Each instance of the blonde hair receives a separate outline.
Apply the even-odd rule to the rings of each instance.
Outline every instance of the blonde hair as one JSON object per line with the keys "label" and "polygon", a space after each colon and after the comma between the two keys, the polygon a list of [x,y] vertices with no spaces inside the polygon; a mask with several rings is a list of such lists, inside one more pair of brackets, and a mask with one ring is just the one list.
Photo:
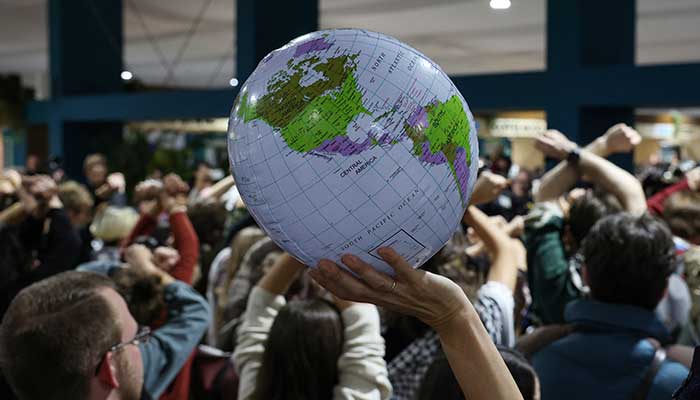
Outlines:
{"label": "blonde hair", "polygon": [[66,209],[77,213],[83,211],[93,208],[94,202],[89,192],[85,186],[74,181],[68,181],[58,186],[58,194],[61,201]]}
{"label": "blonde hair", "polygon": [[127,207],[119,207],[109,206],[97,213],[90,227],[90,231],[94,237],[102,240],[108,242],[120,241],[128,236],[136,224],[139,217],[138,213],[131,208]]}

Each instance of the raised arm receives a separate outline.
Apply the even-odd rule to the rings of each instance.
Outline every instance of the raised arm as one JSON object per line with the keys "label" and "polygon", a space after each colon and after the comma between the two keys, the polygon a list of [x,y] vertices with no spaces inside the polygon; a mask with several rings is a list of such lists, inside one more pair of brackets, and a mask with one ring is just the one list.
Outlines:
{"label": "raised arm", "polygon": [[140,245],[136,245],[128,248],[125,253],[125,258],[131,268],[137,268],[160,279],[165,289],[164,298],[167,308],[167,320],[162,326],[154,331],[151,340],[139,345],[143,361],[144,375],[143,390],[151,398],[158,398],[167,388],[182,368],[189,356],[196,347],[209,324],[209,309],[206,300],[188,285],[175,279],[154,265],[151,260],[152,256],[148,249]]}
{"label": "raised arm", "polygon": [[358,276],[356,277],[329,260],[322,260],[317,267],[309,272],[316,281],[337,296],[349,300],[372,303],[419,318],[437,332],[452,369],[466,398],[473,400],[498,399],[502,400],[523,399],[504,362],[481,322],[474,308],[458,285],[446,278],[419,269],[415,270],[392,249],[384,248],[378,251],[383,259],[395,269],[396,280],[377,271],[356,257],[348,255],[343,257],[343,263]]}
{"label": "raised arm", "polygon": [[518,267],[523,265],[518,265],[522,260],[524,249],[517,239],[512,239],[508,234],[493,223],[486,214],[474,206],[470,206],[465,213],[463,222],[471,226],[483,242],[492,255],[490,271],[487,280],[501,282],[514,292],[516,284]]}
{"label": "raised arm", "polygon": [[202,199],[209,199],[218,200],[222,196],[230,189],[235,185],[235,183],[233,175],[229,175],[216,183],[210,187],[205,189],[201,195]]}
{"label": "raised arm", "polygon": [[175,278],[190,284],[192,284],[194,274],[199,256],[199,239],[193,226],[187,214],[187,207],[184,205],[179,205],[173,196],[166,192],[163,192],[160,198],[160,208],[166,212],[169,216],[170,227],[174,241],[174,246],[177,250],[179,254],[179,260],[169,272]]}
{"label": "raised arm", "polygon": [[285,253],[279,258],[271,269],[259,282],[257,286],[273,294],[280,295],[284,295],[288,290],[301,271],[306,267],[300,262],[288,254]]}
{"label": "raised arm", "polygon": [[470,200],[470,205],[479,205],[491,202],[496,199],[505,188],[509,185],[509,181],[504,177],[489,171],[483,171],[479,176],[475,184],[471,199]]}
{"label": "raised arm", "polygon": [[268,334],[279,311],[286,303],[284,296],[304,265],[289,255],[284,253],[251,291],[242,323],[238,330],[237,341],[233,358],[235,367],[239,376],[238,399],[248,399],[252,398],[256,384],[257,376],[261,366]]}
{"label": "raised arm", "polygon": [[[635,130],[624,124],[617,124],[609,128],[604,135],[599,137],[585,147],[585,150],[600,157],[604,158],[612,154],[617,153],[629,152],[641,141],[641,137]],[[554,200],[573,187],[580,176],[574,165],[570,165],[567,161],[562,161],[549,171],[543,176],[538,190],[534,195],[536,201],[541,202]]]}
{"label": "raised arm", "polygon": [[[578,173],[587,175],[592,181],[601,186],[607,191],[613,194],[620,202],[625,210],[632,213],[639,214],[646,212],[646,200],[641,184],[633,175],[603,158],[583,148],[580,152],[578,164]],[[566,160],[569,155],[577,149],[577,145],[569,140],[561,132],[550,130],[537,139],[536,147],[546,155],[564,162],[567,169],[576,170],[576,165],[568,165],[572,163]],[[541,194],[538,199],[542,198]]]}

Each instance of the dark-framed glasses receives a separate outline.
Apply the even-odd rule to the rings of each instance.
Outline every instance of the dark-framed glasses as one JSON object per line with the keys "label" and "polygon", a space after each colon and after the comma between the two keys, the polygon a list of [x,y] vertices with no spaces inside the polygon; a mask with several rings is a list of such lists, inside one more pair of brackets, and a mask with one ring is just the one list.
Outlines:
{"label": "dark-framed glasses", "polygon": [[134,337],[130,340],[123,342],[118,343],[110,347],[102,356],[95,370],[95,375],[98,375],[103,362],[107,353],[111,352],[115,352],[129,345],[133,345],[138,346],[139,344],[147,342],[151,335],[151,329],[147,326],[141,326],[138,330]]}

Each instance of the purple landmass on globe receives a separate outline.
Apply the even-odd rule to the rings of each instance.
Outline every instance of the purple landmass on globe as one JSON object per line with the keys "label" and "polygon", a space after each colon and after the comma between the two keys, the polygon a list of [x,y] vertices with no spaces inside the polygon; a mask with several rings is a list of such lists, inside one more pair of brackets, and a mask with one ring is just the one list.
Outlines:
{"label": "purple landmass on globe", "polygon": [[309,52],[325,50],[331,47],[333,45],[325,41],[325,38],[319,38],[304,43],[296,47],[295,52],[293,57],[298,57],[305,54],[309,53]]}
{"label": "purple landmass on globe", "polygon": [[418,106],[414,111],[407,119],[406,121],[408,125],[414,128],[426,128],[428,125],[428,115],[424,107]]}
{"label": "purple landmass on globe", "polygon": [[323,152],[340,154],[344,156],[348,156],[358,154],[366,150],[371,146],[372,142],[371,138],[367,138],[362,142],[356,142],[352,140],[347,136],[343,135],[344,136],[338,136],[332,139],[326,140],[318,147],[317,146],[316,151]]}
{"label": "purple landmass on globe", "polygon": [[467,162],[466,157],[467,157],[465,149],[461,147],[457,147],[455,160],[454,165],[455,172],[457,176],[459,184],[463,199],[466,199],[468,192],[468,181],[470,173]]}
{"label": "purple landmass on globe", "polygon": [[430,142],[426,141],[422,143],[422,153],[420,157],[421,161],[436,165],[445,164],[447,160],[443,153],[440,151],[434,154],[430,152]]}

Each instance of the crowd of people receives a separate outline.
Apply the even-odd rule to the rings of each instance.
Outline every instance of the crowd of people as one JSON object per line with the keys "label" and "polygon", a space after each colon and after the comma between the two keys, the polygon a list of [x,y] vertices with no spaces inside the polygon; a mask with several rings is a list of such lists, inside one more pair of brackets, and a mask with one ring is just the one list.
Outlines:
{"label": "crowd of people", "polygon": [[641,139],[637,131],[619,123],[583,148],[552,129],[537,137],[537,149],[559,164],[543,174],[516,168],[503,158],[484,159],[459,231],[421,269],[414,269],[391,248],[380,248],[378,254],[395,270],[392,276],[377,271],[353,255],[344,255],[341,266],[328,260],[307,267],[277,246],[248,213],[231,176],[219,179],[204,162],[197,165],[191,183],[172,173],[158,173],[141,182],[128,182],[98,153],[85,158],[83,176],[67,176],[55,160],[43,171],[41,161],[31,156],[26,169],[4,169],[0,175],[0,395],[4,399],[507,399],[700,399],[700,358],[693,355],[700,342],[700,171],[687,163],[656,164],[639,171],[636,176],[607,160],[608,155],[631,152]]}

